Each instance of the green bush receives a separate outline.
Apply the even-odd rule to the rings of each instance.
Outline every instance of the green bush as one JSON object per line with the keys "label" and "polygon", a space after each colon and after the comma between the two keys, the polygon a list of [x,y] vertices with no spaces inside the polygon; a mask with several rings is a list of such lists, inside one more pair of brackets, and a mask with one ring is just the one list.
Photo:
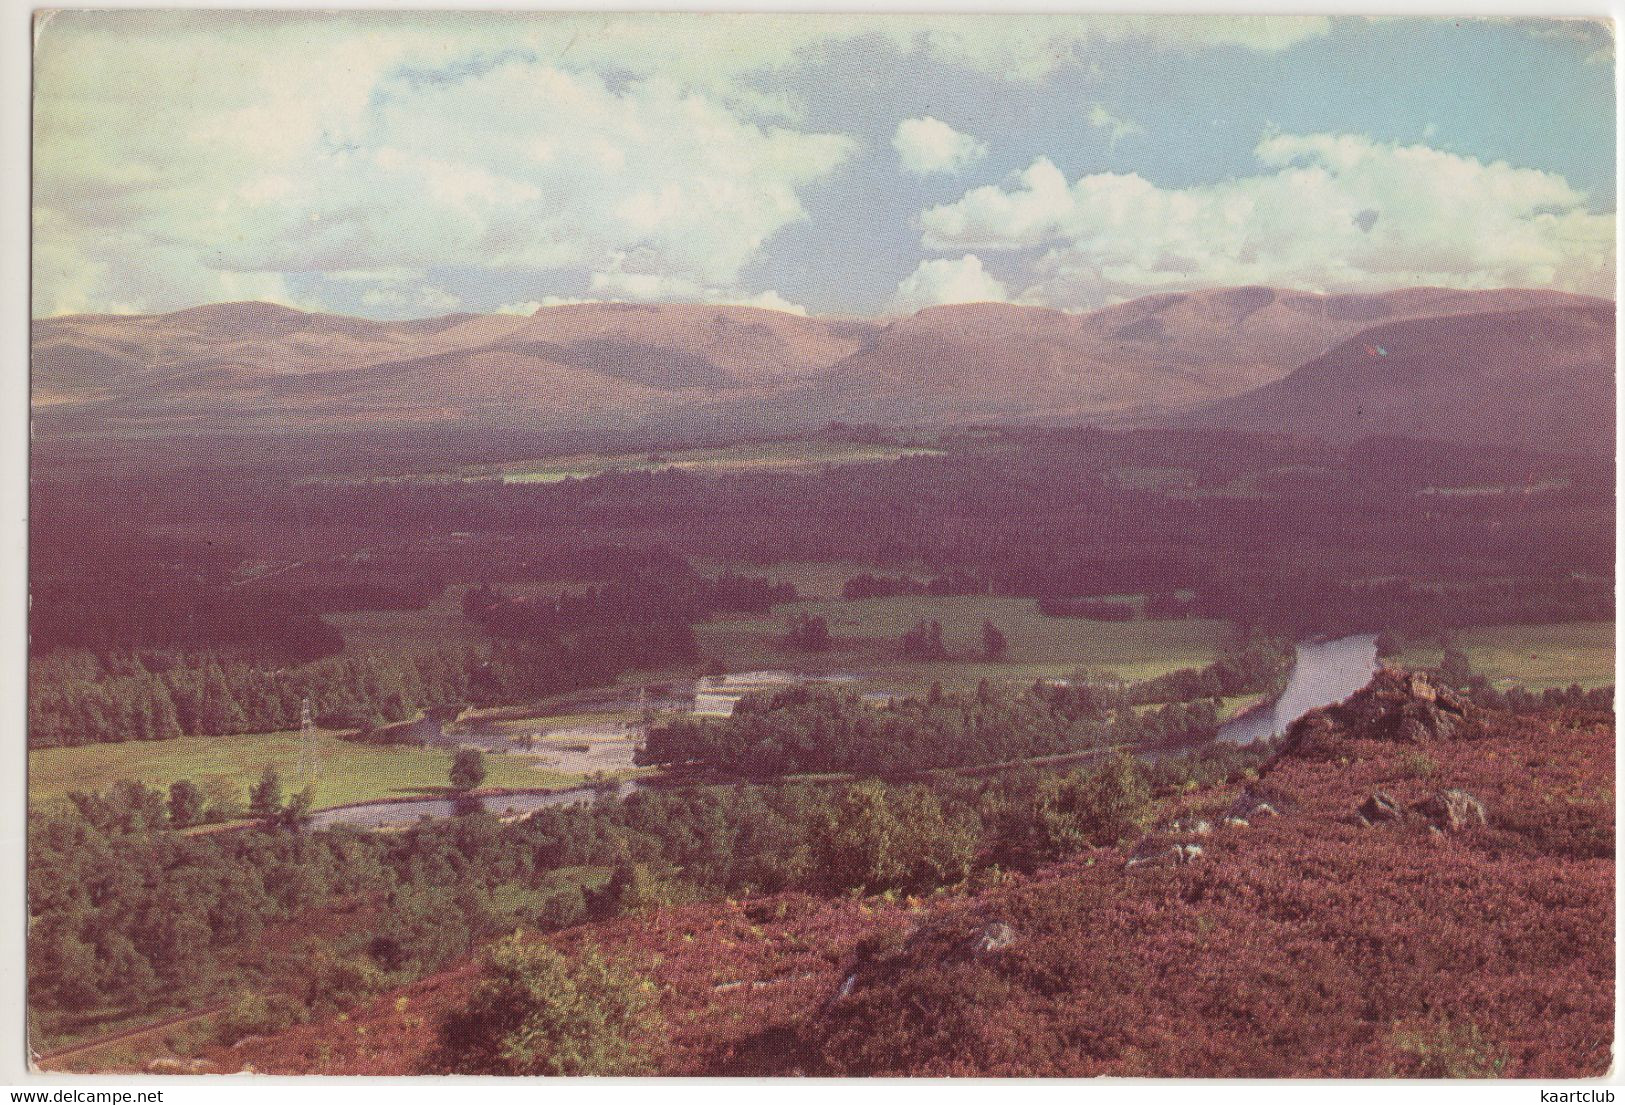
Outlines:
{"label": "green bush", "polygon": [[1398,1026],[1390,1039],[1394,1048],[1406,1057],[1395,1068],[1394,1075],[1401,1077],[1460,1079],[1501,1077],[1508,1061],[1505,1051],[1486,1040],[1476,1023],[1459,1024],[1446,1019]]}
{"label": "green bush", "polygon": [[276,993],[266,994],[255,991],[241,993],[230,1007],[221,1014],[216,1023],[216,1032],[222,1043],[231,1044],[246,1037],[276,1033],[308,1019],[308,1011],[304,1005],[289,995]]}
{"label": "green bush", "polygon": [[651,998],[653,986],[587,948],[571,959],[545,944],[527,942],[516,934],[491,944],[482,956],[482,975],[465,1007],[442,1023],[439,1046],[430,1064],[436,1069],[461,1073],[564,1076],[640,1074],[651,1069],[642,1038],[655,1029]]}

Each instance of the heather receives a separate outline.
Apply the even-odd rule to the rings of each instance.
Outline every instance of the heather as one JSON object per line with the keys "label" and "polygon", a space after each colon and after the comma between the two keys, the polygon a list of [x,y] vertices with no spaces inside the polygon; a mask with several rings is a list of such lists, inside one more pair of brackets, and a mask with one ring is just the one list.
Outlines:
{"label": "heather", "polygon": [[[1351,726],[1334,711],[1311,716],[1295,730],[1318,736],[1312,754],[1290,748],[1264,777],[1273,806],[1288,812],[1203,836],[1198,861],[1125,870],[1121,856],[1097,851],[1080,856],[1054,877],[986,897],[949,923],[917,930],[901,949],[860,972],[851,996],[815,1019],[806,1036],[821,1068],[832,1073],[1146,1075],[1166,1077],[1597,1076],[1611,1064],[1614,952],[1612,724],[1610,715],[1561,709],[1526,720],[1471,709],[1454,738],[1425,742],[1429,770],[1416,771],[1418,747]],[[1489,811],[1488,825],[1456,833],[1436,832],[1420,818],[1372,826],[1353,816],[1362,799],[1379,788],[1405,809],[1448,786],[1469,789]],[[962,951],[969,934],[993,917],[1022,935],[998,955],[978,958]],[[1185,808],[1218,819],[1230,795],[1192,795]]]}

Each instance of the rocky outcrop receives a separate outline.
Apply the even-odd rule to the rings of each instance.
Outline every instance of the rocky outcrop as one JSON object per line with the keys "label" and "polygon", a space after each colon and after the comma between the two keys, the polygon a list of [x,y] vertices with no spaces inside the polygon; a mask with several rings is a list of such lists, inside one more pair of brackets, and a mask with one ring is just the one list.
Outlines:
{"label": "rocky outcrop", "polygon": [[1458,789],[1447,789],[1413,806],[1417,813],[1428,820],[1430,825],[1446,833],[1454,833],[1488,824],[1486,810],[1482,802],[1468,792]]}
{"label": "rocky outcrop", "polygon": [[1368,826],[1399,821],[1406,817],[1403,807],[1384,791],[1379,790],[1369,795],[1356,811],[1358,818]]}
{"label": "rocky outcrop", "polygon": [[1386,668],[1378,672],[1367,686],[1342,703],[1305,714],[1290,726],[1281,755],[1325,759],[1342,754],[1346,739],[1377,740],[1416,745],[1466,737],[1475,708],[1449,689],[1433,684],[1425,674]]}

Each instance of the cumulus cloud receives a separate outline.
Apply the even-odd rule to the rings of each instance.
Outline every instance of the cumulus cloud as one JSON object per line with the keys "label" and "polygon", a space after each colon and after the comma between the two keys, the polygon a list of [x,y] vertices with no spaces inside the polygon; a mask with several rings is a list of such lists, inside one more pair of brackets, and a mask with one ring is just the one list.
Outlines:
{"label": "cumulus cloud", "polygon": [[[286,277],[383,270],[423,282],[430,268],[535,274],[561,270],[611,272],[617,256],[636,249],[648,275],[709,289],[736,290],[740,271],[780,229],[806,218],[801,192],[842,164],[856,147],[850,137],[758,124],[712,96],[666,79],[628,80],[560,69],[523,50],[472,53],[429,49],[413,35],[378,32],[303,39],[291,33],[219,39],[177,33],[118,44],[95,32],[65,38],[60,49],[42,51],[36,169],[37,313],[121,304],[140,310],[166,309],[237,293],[284,299]],[[400,308],[398,280],[378,281],[368,305],[390,312]]]}
{"label": "cumulus cloud", "polygon": [[1081,307],[1154,290],[1264,282],[1324,291],[1372,290],[1402,285],[1477,287],[1527,286],[1606,294],[1613,288],[1614,215],[1590,212],[1585,197],[1558,174],[1465,157],[1418,144],[1382,143],[1357,134],[1275,135],[1255,146],[1258,174],[1183,188],[1162,188],[1136,174],[1098,173],[1070,182],[1050,160],[1041,158],[1001,185],[972,189],[954,202],[927,209],[921,217],[925,246],[939,250],[1043,250],[1032,266],[1033,281],[1018,298],[1060,307]]}
{"label": "cumulus cloud", "polygon": [[1094,48],[1127,41],[1142,41],[1157,48],[1187,52],[1227,46],[1271,54],[1331,33],[1332,19],[1322,16],[1189,16],[1110,14],[1070,15],[1002,15],[994,21],[982,15],[941,15],[928,18],[893,17],[881,24],[907,46],[937,60],[957,63],[1009,80],[1036,82],[1068,64],[1082,64]]}
{"label": "cumulus cloud", "polygon": [[988,151],[987,144],[933,117],[903,119],[898,125],[892,141],[904,169],[917,175],[936,173],[956,174],[985,157]]}
{"label": "cumulus cloud", "polygon": [[980,258],[972,254],[967,254],[958,260],[936,259],[922,261],[915,270],[901,281],[889,305],[889,312],[896,314],[908,314],[930,306],[961,303],[986,302],[1002,302],[1008,299],[1007,289],[999,280],[986,271]]}
{"label": "cumulus cloud", "polygon": [[579,302],[600,302],[619,301],[703,303],[717,305],[751,306],[803,315],[808,314],[804,306],[791,302],[774,290],[753,294],[735,286],[717,286],[686,277],[669,275],[651,267],[658,260],[645,253],[618,252],[612,257],[609,269],[592,274],[589,284],[593,296]]}

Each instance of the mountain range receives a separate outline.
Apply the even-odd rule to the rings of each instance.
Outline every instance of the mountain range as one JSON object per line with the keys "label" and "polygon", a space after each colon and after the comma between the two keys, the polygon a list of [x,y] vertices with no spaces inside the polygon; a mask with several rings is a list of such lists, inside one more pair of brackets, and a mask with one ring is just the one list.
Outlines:
{"label": "mountain range", "polygon": [[993,303],[933,307],[898,319],[817,318],[740,306],[606,303],[543,307],[530,316],[458,314],[412,321],[379,321],[297,310],[267,303],[221,303],[153,316],[76,315],[35,320],[32,331],[32,397],[37,431],[174,433],[475,425],[547,428],[593,426],[787,429],[835,420],[930,425],[999,421],[1182,423],[1338,437],[1388,433],[1512,443],[1565,451],[1606,452],[1613,444],[1614,305],[1605,300],[1538,290],[1407,289],[1379,294],[1321,295],[1259,286],[1147,296],[1084,314]]}

